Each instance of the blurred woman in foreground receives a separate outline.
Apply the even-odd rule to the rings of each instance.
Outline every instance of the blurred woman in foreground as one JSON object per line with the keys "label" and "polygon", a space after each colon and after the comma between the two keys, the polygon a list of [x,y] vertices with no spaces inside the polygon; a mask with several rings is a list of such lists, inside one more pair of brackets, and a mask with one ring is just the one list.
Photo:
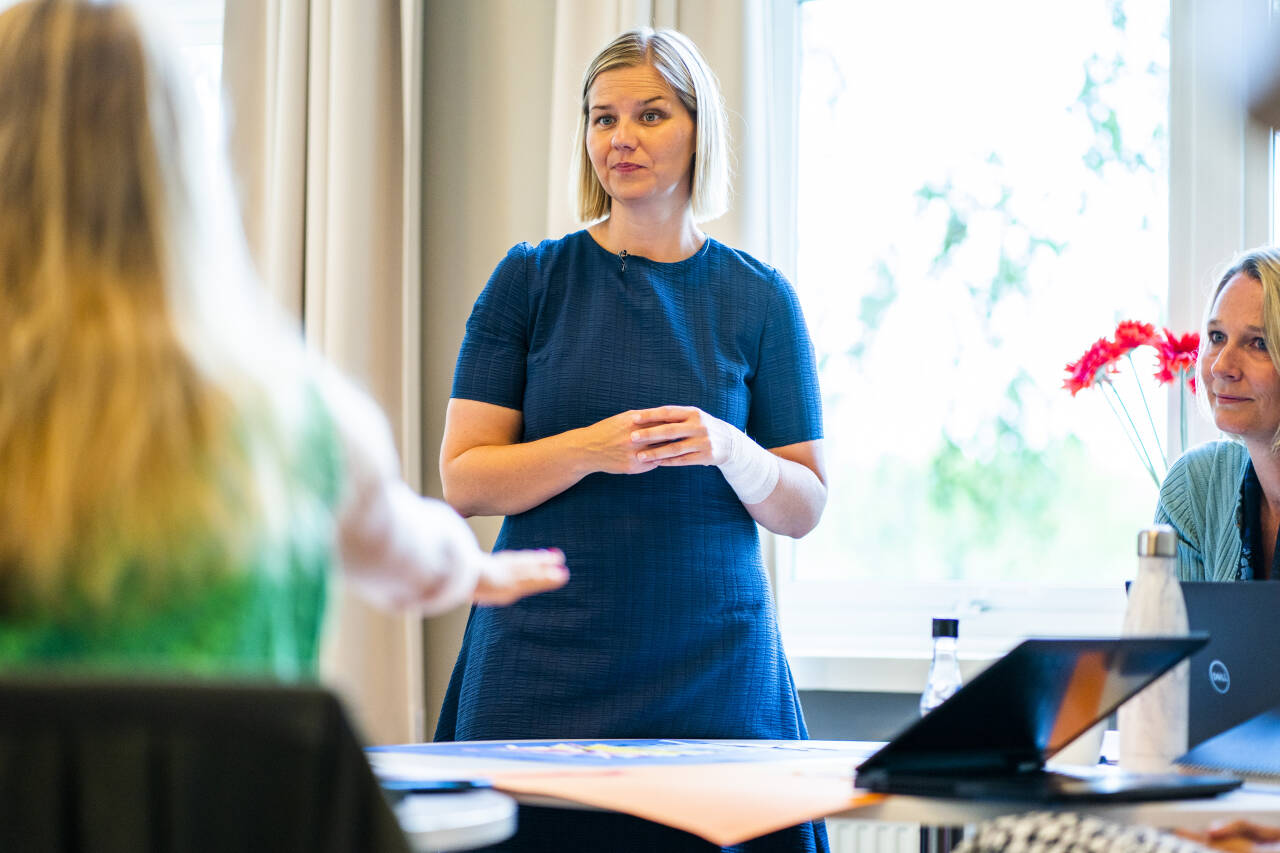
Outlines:
{"label": "blurred woman in foreground", "polygon": [[287,677],[314,675],[330,568],[337,562],[378,601],[432,612],[467,600],[496,605],[563,584],[567,577],[559,551],[483,555],[461,519],[441,503],[422,499],[401,482],[388,425],[371,401],[315,362],[258,293],[223,174],[201,150],[200,128],[176,63],[123,4],[32,0],[0,13],[0,664],[255,672]]}

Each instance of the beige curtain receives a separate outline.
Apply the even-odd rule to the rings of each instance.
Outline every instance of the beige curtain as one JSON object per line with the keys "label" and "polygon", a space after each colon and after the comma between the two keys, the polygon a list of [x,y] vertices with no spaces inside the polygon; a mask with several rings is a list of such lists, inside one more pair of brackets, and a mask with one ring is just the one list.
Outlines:
{"label": "beige curtain", "polygon": [[[552,46],[555,38],[555,0],[434,0],[425,6],[424,172],[428,191],[423,198],[425,246],[423,270],[425,484],[429,495],[441,494],[437,459],[456,358],[471,307],[495,265],[514,243],[547,237],[547,129],[551,107]],[[463,608],[426,623],[427,733],[431,734],[458,649],[467,610]],[[491,545],[501,519],[483,518],[472,521],[482,545]]]}
{"label": "beige curtain", "polygon": [[[415,488],[421,485],[421,164],[422,6],[418,0],[226,0],[223,76],[230,118],[230,149],[237,175],[247,235],[267,286],[302,320],[308,342],[365,387],[386,411],[398,439],[405,479]],[[341,589],[336,599],[322,665],[323,677],[343,692],[371,743],[421,740],[423,721],[420,621],[374,610]]]}

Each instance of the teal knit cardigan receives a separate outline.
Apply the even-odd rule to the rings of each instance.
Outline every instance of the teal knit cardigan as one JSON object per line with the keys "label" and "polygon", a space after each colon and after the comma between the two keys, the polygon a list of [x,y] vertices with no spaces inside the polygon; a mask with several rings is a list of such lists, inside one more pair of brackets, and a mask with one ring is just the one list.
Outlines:
{"label": "teal knit cardigan", "polygon": [[1241,485],[1249,464],[1248,452],[1244,445],[1229,439],[1207,443],[1188,450],[1173,464],[1163,483],[1155,516],[1155,522],[1170,525],[1176,530],[1179,540],[1177,556],[1179,579],[1191,581],[1234,581],[1241,577],[1242,546],[1239,522]]}

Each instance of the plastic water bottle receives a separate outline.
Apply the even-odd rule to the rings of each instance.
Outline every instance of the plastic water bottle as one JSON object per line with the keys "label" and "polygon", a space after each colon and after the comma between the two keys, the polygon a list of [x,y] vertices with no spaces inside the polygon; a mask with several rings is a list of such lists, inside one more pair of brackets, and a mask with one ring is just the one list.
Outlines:
{"label": "plastic water bottle", "polygon": [[926,686],[920,700],[920,714],[924,715],[942,703],[959,689],[962,683],[957,654],[958,620],[953,618],[933,618],[932,623],[933,653]]}
{"label": "plastic water bottle", "polygon": [[[1188,739],[1189,663],[1185,660],[1120,707],[1118,714],[1120,741],[1120,763],[1123,769],[1143,772],[1160,772],[1169,770],[1174,760],[1186,752]],[[1184,635],[1188,633],[1188,620],[1185,602],[1176,575],[1176,532],[1165,524],[1141,530],[1138,536],[1139,567],[1137,576],[1130,587],[1122,633],[1126,635]]]}

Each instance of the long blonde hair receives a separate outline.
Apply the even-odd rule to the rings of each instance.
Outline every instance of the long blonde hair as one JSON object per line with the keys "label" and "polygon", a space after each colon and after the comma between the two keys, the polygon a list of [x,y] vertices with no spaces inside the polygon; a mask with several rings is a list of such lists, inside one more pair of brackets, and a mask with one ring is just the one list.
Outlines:
{"label": "long blonde hair", "polygon": [[[272,525],[271,507],[287,479],[279,460],[292,400],[257,374],[244,344],[263,337],[252,329],[261,316],[244,286],[249,268],[229,226],[211,227],[198,159],[199,128],[189,113],[191,98],[174,64],[126,5],[75,0],[30,0],[0,14],[0,604],[12,605],[15,596],[56,607],[62,593],[105,602],[127,568],[158,575],[232,564]],[[203,566],[190,566],[192,553],[203,554]]]}

